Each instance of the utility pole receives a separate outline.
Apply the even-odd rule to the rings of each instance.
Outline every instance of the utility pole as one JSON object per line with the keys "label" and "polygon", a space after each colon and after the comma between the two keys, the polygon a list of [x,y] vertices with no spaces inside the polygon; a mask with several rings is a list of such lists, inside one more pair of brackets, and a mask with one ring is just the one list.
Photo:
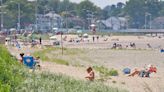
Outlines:
{"label": "utility pole", "polygon": [[145,13],[145,30],[147,27],[147,18],[146,20],[147,16],[147,13]]}
{"label": "utility pole", "polygon": [[68,5],[66,5],[66,32],[68,32],[68,15],[67,17],[68,11]]}
{"label": "utility pole", "polygon": [[17,30],[20,31],[21,26],[20,23],[21,25],[20,20],[20,3],[18,3],[18,19]]}
{"label": "utility pole", "polygon": [[3,0],[1,0],[1,32],[3,29],[3,25],[4,27],[3,22],[3,8],[2,10],[3,6]]}
{"label": "utility pole", "polygon": [[37,0],[28,0],[26,1],[33,2],[34,2],[35,10],[35,30],[36,32],[38,28],[37,27],[37,16],[38,8],[37,10],[38,7]]}
{"label": "utility pole", "polygon": [[38,7],[37,0],[35,0],[35,31],[38,31],[37,19]]}
{"label": "utility pole", "polygon": [[152,27],[152,15],[150,13],[150,30]]}

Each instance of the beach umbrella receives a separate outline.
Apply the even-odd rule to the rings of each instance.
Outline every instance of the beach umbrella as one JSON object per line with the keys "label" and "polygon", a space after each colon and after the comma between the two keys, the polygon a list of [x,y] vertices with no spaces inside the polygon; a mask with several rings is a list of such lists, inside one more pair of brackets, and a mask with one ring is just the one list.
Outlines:
{"label": "beach umbrella", "polygon": [[88,34],[86,32],[84,35],[83,33],[83,37],[88,37]]}
{"label": "beach umbrella", "polygon": [[57,31],[59,29],[57,28],[53,28],[54,31]]}
{"label": "beach umbrella", "polygon": [[10,31],[16,31],[16,29],[15,28],[11,28]]}
{"label": "beach umbrella", "polygon": [[92,27],[96,27],[96,25],[94,24],[89,25]]}
{"label": "beach umbrella", "polygon": [[55,36],[51,36],[50,39],[53,40],[57,40],[57,37]]}
{"label": "beach umbrella", "polygon": [[7,40],[9,41],[11,39],[8,37],[4,39]]}
{"label": "beach umbrella", "polygon": [[77,33],[80,34],[82,33],[82,30],[78,30]]}

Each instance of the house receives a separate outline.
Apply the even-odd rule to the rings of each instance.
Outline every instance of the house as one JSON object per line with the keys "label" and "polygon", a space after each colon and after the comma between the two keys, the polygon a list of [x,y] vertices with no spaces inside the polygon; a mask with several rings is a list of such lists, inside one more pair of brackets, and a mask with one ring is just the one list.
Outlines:
{"label": "house", "polygon": [[44,16],[47,17],[48,17],[50,21],[51,28],[60,28],[62,25],[63,18],[59,15],[53,12],[49,12],[49,13]]}
{"label": "house", "polygon": [[[83,20],[80,18],[76,16],[72,16],[74,17],[69,17],[67,22],[68,24],[68,28],[77,28],[79,29],[83,28],[85,24],[84,25],[84,20]],[[66,22],[66,21],[65,20],[65,22]]]}
{"label": "house", "polygon": [[152,27],[150,28],[155,29],[164,29],[164,16],[160,17],[158,17],[154,19],[151,23],[153,23],[151,25]]}
{"label": "house", "polygon": [[50,18],[42,14],[38,14],[37,17],[37,30],[39,31],[46,32],[51,30],[51,22]]}
{"label": "house", "polygon": [[101,26],[102,25],[103,25],[103,29],[105,25],[105,29],[110,29],[115,30],[126,29],[127,27],[128,22],[126,18],[122,17],[111,17],[106,20],[101,20],[101,22],[99,22]]}
{"label": "house", "polygon": [[37,14],[37,25],[33,24],[28,25],[26,28],[26,29],[31,30],[35,30],[37,27],[37,31],[47,32],[52,31],[52,29],[56,28],[60,28],[62,25],[62,17],[59,15],[53,12],[50,12],[46,14]]}

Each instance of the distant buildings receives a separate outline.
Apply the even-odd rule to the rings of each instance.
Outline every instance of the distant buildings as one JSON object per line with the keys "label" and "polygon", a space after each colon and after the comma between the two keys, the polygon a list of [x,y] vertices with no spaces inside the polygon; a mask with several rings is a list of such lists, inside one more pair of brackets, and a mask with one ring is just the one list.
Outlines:
{"label": "distant buildings", "polygon": [[99,20],[101,21],[97,23],[100,23],[98,24],[100,28],[101,27],[107,29],[118,30],[122,29],[126,29],[128,26],[128,22],[126,18],[122,17],[111,17],[105,20]]}
{"label": "distant buildings", "polygon": [[55,13],[51,12],[48,13],[44,15],[42,14],[37,14],[37,25],[33,24],[32,24],[25,28],[28,30],[36,30],[37,27],[37,31],[48,32],[48,31],[52,31],[52,29],[56,28],[60,28],[62,25],[62,20],[63,20],[61,16]]}
{"label": "distant buildings", "polygon": [[152,22],[152,26],[151,24],[153,30],[154,29],[164,29],[164,15],[163,17],[159,17],[155,18]]}
{"label": "distant buildings", "polygon": [[44,32],[52,30],[51,29],[51,21],[50,17],[40,14],[38,14],[37,17],[37,30],[40,31]]}
{"label": "distant buildings", "polygon": [[[27,30],[36,30],[37,27],[37,31],[45,32],[49,32],[54,30],[52,29],[67,28],[83,29],[90,26],[85,24],[87,24],[85,20],[80,18],[77,16],[73,16],[73,15],[71,16],[63,17],[53,12],[49,12],[49,13],[42,15],[44,14],[38,14],[37,17],[37,26],[34,24],[28,25]],[[97,26],[97,28],[102,29],[106,29],[117,30],[126,29],[128,26],[128,22],[126,18],[124,17],[111,17],[105,20],[97,20],[94,24],[98,25]]]}
{"label": "distant buildings", "polygon": [[66,28],[72,28],[81,29],[83,28],[85,24],[84,25],[84,20],[76,16],[67,16],[67,18],[65,17],[63,17],[53,12],[50,12],[44,15],[42,14],[38,14],[37,17],[37,26],[35,24],[27,25],[29,26],[25,29],[30,30],[36,30],[36,26],[37,28],[37,31],[48,32],[53,31],[53,29]]}
{"label": "distant buildings", "polygon": [[[68,26],[69,28],[82,29],[84,26],[84,21],[80,18],[76,16],[72,16],[74,17],[69,17],[67,23],[68,21]],[[65,20],[65,22],[66,22],[66,21]]]}
{"label": "distant buildings", "polygon": [[46,13],[45,17],[49,18],[50,24],[49,22],[50,26],[51,29],[56,28],[61,28],[62,26],[62,24],[63,18],[59,15],[55,13],[51,12],[47,14]]}

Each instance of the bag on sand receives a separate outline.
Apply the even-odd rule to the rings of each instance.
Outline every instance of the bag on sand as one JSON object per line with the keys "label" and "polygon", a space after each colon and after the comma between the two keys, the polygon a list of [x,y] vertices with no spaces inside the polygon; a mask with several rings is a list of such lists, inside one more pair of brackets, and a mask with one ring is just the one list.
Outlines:
{"label": "bag on sand", "polygon": [[130,74],[131,70],[130,68],[124,68],[123,71],[124,74]]}

